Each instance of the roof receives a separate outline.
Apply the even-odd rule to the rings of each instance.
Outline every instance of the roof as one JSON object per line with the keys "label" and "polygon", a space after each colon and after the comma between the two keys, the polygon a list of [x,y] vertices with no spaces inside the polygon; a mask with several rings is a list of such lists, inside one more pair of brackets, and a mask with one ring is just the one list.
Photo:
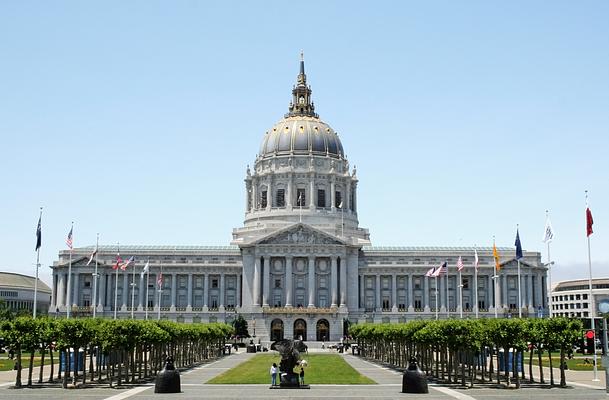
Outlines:
{"label": "roof", "polygon": [[[429,246],[365,246],[361,249],[365,252],[429,252],[433,251],[456,252],[460,251],[467,252],[474,252],[474,250],[481,252],[492,252],[493,248],[491,247],[465,247],[457,246],[459,247]],[[503,252],[514,251],[514,248],[510,247],[497,247],[497,250]]]}
{"label": "roof", "polygon": [[[122,252],[153,251],[198,251],[230,251],[239,252],[239,247],[231,245],[225,246],[214,246],[192,245],[123,245],[121,244],[118,249]],[[112,252],[117,251],[117,245],[100,245],[98,249],[102,252]],[[89,246],[79,247],[74,249],[74,252],[85,251],[92,252],[95,248],[94,244]],[[62,250],[67,252],[70,250]]]}
{"label": "roof", "polygon": [[[33,290],[35,285],[35,277],[9,272],[0,272],[0,287],[4,288],[25,289],[29,289]],[[42,281],[43,280],[38,279],[38,289],[39,291],[51,293],[51,288]]]}

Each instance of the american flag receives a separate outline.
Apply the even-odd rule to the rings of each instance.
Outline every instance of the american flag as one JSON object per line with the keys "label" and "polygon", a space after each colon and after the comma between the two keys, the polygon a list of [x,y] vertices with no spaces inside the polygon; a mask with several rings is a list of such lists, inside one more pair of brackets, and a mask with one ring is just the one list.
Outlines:
{"label": "american flag", "polygon": [[161,272],[158,277],[157,280],[157,284],[159,288],[161,288],[163,283],[163,276],[162,272]]}
{"label": "american flag", "polygon": [[121,265],[123,261],[121,257],[120,258],[120,253],[117,253],[116,262],[113,266],[113,270],[117,270]]}
{"label": "american flag", "polygon": [[436,269],[436,267],[433,267],[427,271],[425,275],[427,277],[432,277]]}
{"label": "american flag", "polygon": [[73,227],[72,227],[68,234],[66,241],[66,246],[67,244],[68,248],[72,250],[73,248]]}
{"label": "american flag", "polygon": [[445,261],[434,273],[433,276],[436,277],[440,276],[441,275],[446,274],[448,273],[447,264]]}
{"label": "american flag", "polygon": [[457,271],[459,271],[459,272],[463,270],[464,266],[463,261],[462,263],[462,258],[460,255],[457,262]]}
{"label": "american flag", "polygon": [[125,271],[130,264],[134,262],[134,256],[131,256],[127,261],[120,266],[121,270],[124,271]]}

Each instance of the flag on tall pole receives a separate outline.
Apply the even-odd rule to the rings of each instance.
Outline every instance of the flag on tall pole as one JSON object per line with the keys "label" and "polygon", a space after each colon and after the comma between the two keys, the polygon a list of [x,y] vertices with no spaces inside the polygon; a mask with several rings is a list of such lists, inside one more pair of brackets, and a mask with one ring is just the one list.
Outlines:
{"label": "flag on tall pole", "polygon": [[41,218],[42,210],[41,210],[38,223],[37,225],[36,234],[36,242],[35,251],[37,251],[40,249],[41,245],[41,235],[42,237],[41,230]]}
{"label": "flag on tall pole", "polygon": [[160,290],[162,288],[163,282],[163,275],[161,271],[157,279],[157,284]]}
{"label": "flag on tall pole", "polygon": [[463,263],[462,258],[460,255],[457,261],[457,267],[459,283],[458,285],[459,293],[459,308],[460,318],[463,318],[463,287],[463,283],[461,275],[461,272],[464,267]]}
{"label": "flag on tall pole", "polygon": [[112,267],[113,270],[117,270],[122,265],[123,261],[120,255],[120,251],[118,249],[117,251],[116,262]]}
{"label": "flag on tall pole", "polygon": [[134,259],[134,256],[131,256],[127,261],[120,266],[120,269],[123,271],[125,271],[130,264],[133,263]]}
{"label": "flag on tall pole", "polygon": [[67,247],[71,250],[73,249],[73,225],[71,229],[72,230],[70,230],[66,239],[66,243]]}
{"label": "flag on tall pole", "polygon": [[479,267],[479,259],[477,251],[477,249],[475,249],[474,259],[474,263],[475,271],[478,271]]}
{"label": "flag on tall pole", "polygon": [[499,272],[501,268],[499,255],[496,247],[495,240],[493,243],[493,256],[495,263],[495,268],[496,272]]}
{"label": "flag on tall pole", "polygon": [[586,228],[587,236],[589,237],[593,232],[593,219],[591,211],[589,207],[587,205],[586,212]]}
{"label": "flag on tall pole", "polygon": [[434,267],[430,268],[426,273],[425,276],[428,277],[433,277],[434,275],[434,273],[436,269],[436,267]]}
{"label": "flag on tall pole", "polygon": [[437,268],[435,272],[433,274],[434,277],[437,277],[444,274],[447,274],[448,271],[446,262],[444,262],[441,266]]}
{"label": "flag on tall pole", "polygon": [[523,253],[520,239],[518,225],[517,226],[517,231],[515,241],[516,252],[517,268],[518,290],[518,310],[519,318],[522,318],[522,307],[521,286],[520,265],[520,261],[523,257]]}
{"label": "flag on tall pole", "polygon": [[88,266],[93,260],[97,254],[98,249],[96,244],[96,246],[95,249],[93,251],[90,256],[90,258],[87,263],[86,266]]}
{"label": "flag on tall pole", "polygon": [[149,271],[149,260],[148,260],[145,265],[141,273],[142,278],[146,273],[150,272]]}
{"label": "flag on tall pole", "polygon": [[554,237],[554,233],[548,213],[548,211],[546,211],[546,221],[545,225],[543,241],[544,243],[548,243],[552,241]]}
{"label": "flag on tall pole", "polygon": [[461,256],[460,255],[457,261],[457,271],[461,272],[463,270],[464,266]]}
{"label": "flag on tall pole", "polygon": [[479,260],[477,252],[477,250],[475,247],[474,262],[474,297],[475,317],[478,318],[479,309],[478,304],[478,279],[477,274],[478,270]]}
{"label": "flag on tall pole", "polygon": [[71,294],[72,290],[71,285],[71,277],[72,261],[73,239],[73,221],[69,232],[66,240],[66,244],[70,250],[69,255],[68,279],[67,285],[67,289],[66,314],[66,318],[69,319],[71,314],[72,303]]}

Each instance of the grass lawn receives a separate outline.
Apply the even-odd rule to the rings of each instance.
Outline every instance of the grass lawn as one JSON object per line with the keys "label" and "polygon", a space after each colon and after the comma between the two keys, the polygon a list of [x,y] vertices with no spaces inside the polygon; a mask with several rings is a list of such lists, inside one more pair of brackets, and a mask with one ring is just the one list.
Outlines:
{"label": "grass lawn", "polygon": [[[6,371],[13,370],[16,362],[16,357],[13,359],[9,359],[7,353],[5,353],[0,355],[0,371]],[[22,358],[22,369],[25,370],[29,368],[29,363],[30,353],[23,353]],[[36,351],[34,361],[34,367],[40,367],[41,358]],[[45,353],[45,370],[46,372],[48,367],[50,370],[50,357],[49,353]],[[59,359],[59,353],[54,351],[54,362],[57,363]]]}
{"label": "grass lawn", "polygon": [[[588,355],[583,357],[580,356],[576,358],[570,359],[566,358],[565,360],[569,369],[577,371],[593,371],[593,355]],[[555,357],[553,353],[552,360],[552,365],[555,369],[560,367],[560,356],[556,355]],[[544,354],[542,358],[542,365],[545,367],[549,367],[549,362],[547,354]],[[598,369],[604,369],[601,362],[601,357],[597,355]],[[533,365],[538,365],[538,360],[536,354],[533,359]],[[528,356],[525,357],[525,364],[529,365],[528,364]],[[587,358],[588,364],[586,361]]]}
{"label": "grass lawn", "polygon": [[[312,354],[308,355],[304,354],[303,359],[307,360],[308,364],[305,368],[305,384],[375,384],[376,382],[360,374],[348,364],[338,355]],[[271,379],[269,370],[272,363],[280,364],[280,356],[275,354],[258,354],[247,361],[227,371],[207,382],[213,384],[271,384]],[[298,367],[295,372],[300,370]]]}

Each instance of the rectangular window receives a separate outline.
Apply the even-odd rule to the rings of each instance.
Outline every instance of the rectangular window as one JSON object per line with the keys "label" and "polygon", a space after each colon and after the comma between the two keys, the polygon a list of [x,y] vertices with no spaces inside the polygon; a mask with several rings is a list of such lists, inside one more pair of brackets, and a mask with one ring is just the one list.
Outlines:
{"label": "rectangular window", "polygon": [[421,278],[415,278],[414,281],[414,288],[417,289],[421,289]]}
{"label": "rectangular window", "polygon": [[265,190],[261,192],[260,205],[261,208],[266,208],[267,206],[267,191]]}
{"label": "rectangular window", "polygon": [[275,283],[274,287],[277,288],[281,288],[281,279],[275,279]]}
{"label": "rectangular window", "polygon": [[462,285],[463,285],[462,289],[469,289],[469,278],[463,278]]}
{"label": "rectangular window", "polygon": [[285,207],[285,190],[283,189],[277,189],[276,196],[276,207]]}
{"label": "rectangular window", "polygon": [[422,302],[421,298],[417,296],[414,300],[414,308],[417,309],[421,309],[422,307]]}
{"label": "rectangular window", "polygon": [[335,194],[335,207],[337,208],[341,208],[343,207],[342,202],[342,194],[340,191],[336,191]]}
{"label": "rectangular window", "polygon": [[218,288],[218,279],[212,279],[212,288]]}
{"label": "rectangular window", "polygon": [[306,204],[305,189],[297,189],[297,194],[296,205],[299,207],[304,207]]}
{"label": "rectangular window", "polygon": [[325,190],[321,189],[318,189],[317,192],[317,207],[321,207],[321,208],[325,207],[326,202],[325,197]]}

